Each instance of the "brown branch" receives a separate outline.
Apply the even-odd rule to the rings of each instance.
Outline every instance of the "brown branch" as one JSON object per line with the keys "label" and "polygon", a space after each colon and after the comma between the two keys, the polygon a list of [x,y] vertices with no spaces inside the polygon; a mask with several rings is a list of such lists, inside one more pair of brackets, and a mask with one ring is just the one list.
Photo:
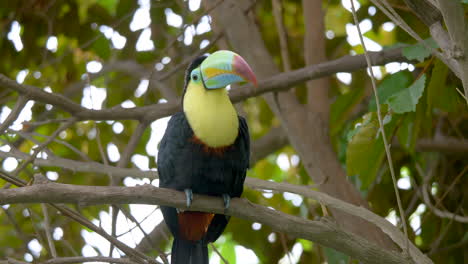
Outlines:
{"label": "brown branch", "polygon": [[41,204],[42,212],[43,210],[44,220],[44,228],[46,235],[47,240],[50,252],[49,252],[53,258],[56,258],[57,257],[57,253],[54,242],[53,242],[51,229],[50,226],[50,221],[49,216],[46,205],[45,204]]}
{"label": "brown branch", "polygon": [[22,170],[30,163],[34,161],[34,160],[37,156],[43,149],[47,147],[47,145],[51,143],[61,132],[67,129],[71,126],[73,125],[76,120],[77,119],[74,118],[70,119],[65,123],[61,125],[58,129],[54,131],[50,137],[45,141],[39,145],[35,148],[34,149],[32,155],[23,161],[23,163],[17,167],[13,173],[13,175],[18,175],[18,173]]}
{"label": "brown branch", "polygon": [[[398,245],[402,248],[406,240],[402,233],[394,226],[386,220],[363,207],[353,205],[323,193],[311,190],[309,187],[296,185],[285,183],[279,183],[252,178],[247,177],[246,182],[246,186],[252,189],[261,190],[270,190],[278,192],[286,192],[295,193],[308,198],[318,201],[322,204],[360,218],[372,223],[377,226],[393,240]],[[431,263],[411,242],[410,245],[410,253],[417,263]],[[159,225],[161,231],[167,233],[166,228],[163,226]],[[5,173],[0,173],[0,176],[9,176]],[[143,249],[147,246],[143,246],[143,245],[136,248]],[[161,233],[158,242],[165,233]],[[2,194],[0,191],[0,201],[2,201]],[[139,191],[133,194],[138,195]],[[66,185],[70,187],[74,185]],[[98,187],[102,189],[106,187]],[[154,233],[150,236],[154,237]]]}
{"label": "brown branch", "polygon": [[[41,144],[40,143],[36,143],[38,141],[33,138],[33,136],[41,137],[47,139],[45,140],[50,139],[50,136],[45,135],[37,133],[38,132],[32,132],[28,133],[21,130],[16,131],[14,130],[8,129],[7,132],[11,134],[17,134],[21,137],[29,140],[37,144]],[[74,146],[67,142],[56,138],[55,138],[51,140],[66,147],[81,157],[82,160],[87,161],[92,161],[87,155]]]}
{"label": "brown branch", "polygon": [[465,18],[464,11],[461,1],[452,1],[438,0],[439,6],[451,40],[451,46],[448,53],[459,63],[459,67],[461,74],[460,78],[464,88],[464,94],[467,105],[468,103],[468,25]]}
{"label": "brown branch", "polygon": [[[155,179],[157,174],[155,171],[142,171],[137,169],[123,168],[119,168],[112,166],[107,166],[97,162],[92,161],[90,162],[84,162],[67,159],[49,155],[47,159],[37,158],[32,163],[37,166],[48,167],[58,167],[70,170],[76,172],[88,172],[92,173],[105,174],[112,173],[112,175],[121,179],[130,176],[138,178],[144,178]],[[0,151],[0,157],[5,158],[10,157],[14,157],[18,159],[28,159],[29,155],[23,152],[13,150],[9,152]]]}
{"label": "brown branch", "polygon": [[[294,236],[310,240],[343,252],[366,263],[413,263],[399,253],[386,250],[356,235],[343,231],[331,219],[323,218],[319,221],[312,221],[286,214],[279,211],[255,204],[244,199],[234,198],[229,209],[227,214],[248,220],[262,223],[271,226],[275,231],[288,233]],[[34,203],[38,202],[49,203],[77,203],[81,205],[102,204],[127,204],[131,203],[156,204],[186,209],[184,193],[167,189],[159,188],[149,185],[130,187],[117,187],[81,186],[53,183],[48,183],[0,191],[0,200],[4,203]],[[194,201],[190,209],[192,210],[219,213],[226,212],[221,199],[207,196],[194,195]]]}
{"label": "brown branch", "polygon": [[289,56],[287,36],[287,32],[283,21],[283,16],[282,5],[280,0],[272,0],[273,14],[274,12],[273,16],[275,20],[276,27],[278,32],[278,36],[280,41],[280,48],[284,71],[289,71],[292,69],[290,60]]}
{"label": "brown branch", "polygon": [[[110,235],[104,230],[102,228],[95,225],[90,221],[75,211],[63,205],[53,204],[48,204],[52,207],[58,210],[62,215],[66,216],[84,226],[100,235],[111,243],[113,244],[130,257],[141,264],[154,264],[158,262],[150,258],[138,251],[128,246],[124,243]],[[0,177],[6,181],[19,187],[23,187],[28,186],[26,182],[0,170]],[[39,174],[35,174],[34,180],[35,186],[47,185],[48,181],[46,178]]]}
{"label": "brown branch", "polygon": [[17,101],[13,109],[4,122],[0,124],[0,134],[4,134],[3,133],[18,117],[22,110],[25,106],[28,100],[28,98],[22,95],[20,96],[19,96]]}
{"label": "brown branch", "polygon": [[419,139],[416,144],[416,149],[419,151],[434,151],[441,152],[449,154],[464,154],[468,153],[468,140],[464,139],[459,139],[451,137],[445,137],[441,138],[428,139],[428,138]]}
{"label": "brown branch", "polygon": [[254,164],[268,155],[277,150],[287,145],[288,143],[288,139],[282,127],[275,127],[270,129],[270,131],[262,137],[254,141],[252,145],[251,158],[250,163]]}
{"label": "brown branch", "polygon": [[428,26],[430,26],[435,23],[439,21],[442,21],[442,16],[437,8],[435,7],[429,2],[425,0],[404,0],[404,1],[411,10],[421,21]]}
{"label": "brown branch", "polygon": [[[112,108],[99,110],[87,109],[60,94],[46,92],[39,88],[34,86],[20,84],[0,73],[0,87],[9,88],[27,96],[28,98],[57,107],[75,116],[80,120],[146,120],[150,121],[171,115],[180,109],[178,103],[170,103],[160,104],[131,108],[124,108],[117,106]],[[286,73],[282,73],[265,80],[260,81],[259,87],[255,88],[250,85],[246,85],[231,92],[231,98],[234,102],[238,102],[248,98],[275,91],[283,91],[309,80],[315,79],[334,74],[338,72],[350,72],[362,69],[366,67],[365,59],[363,55],[345,56],[339,59],[309,66]],[[373,65],[382,65],[390,62],[399,61],[407,61],[401,53],[401,48],[369,53]]]}
{"label": "brown branch", "polygon": [[115,258],[107,257],[98,256],[94,257],[63,257],[55,258],[42,262],[38,263],[41,264],[66,264],[77,263],[96,262],[106,262],[110,263],[129,264],[136,264],[136,262],[130,260],[125,258]]}
{"label": "brown branch", "polygon": [[143,238],[140,242],[135,248],[137,250],[146,253],[148,253],[155,249],[153,248],[158,245],[164,240],[169,240],[169,230],[165,222],[163,221],[157,225],[147,236]]}
{"label": "brown branch", "polygon": [[[247,177],[246,182],[246,186],[253,189],[264,190],[272,190],[282,192],[289,192],[298,194],[319,201],[325,205],[342,211],[371,222],[385,233],[390,236],[395,243],[402,246],[405,240],[404,236],[393,226],[387,221],[379,216],[364,208],[351,205],[340,200],[329,196],[323,193],[313,191],[306,187],[302,187],[290,184],[271,182]],[[105,174],[111,171],[115,176],[124,177],[128,176],[154,179],[158,177],[157,171],[142,171],[138,169],[117,168],[112,166],[106,166],[99,163],[81,162],[54,157],[50,160],[36,159],[36,165],[50,166],[54,166],[80,171],[92,172],[101,174]],[[165,238],[164,235],[167,231],[167,227],[160,224],[158,228],[152,231],[149,235],[152,240],[158,242]],[[143,250],[148,250],[146,242],[142,242],[141,246],[137,247]],[[419,252],[416,248],[412,254],[424,260],[424,256],[418,256]],[[0,152],[0,157],[11,156],[11,153]],[[22,157],[20,155],[16,155],[17,159]],[[20,152],[23,156],[28,154]],[[421,263],[428,263],[423,261],[418,261]],[[262,138],[257,141],[262,141]]]}

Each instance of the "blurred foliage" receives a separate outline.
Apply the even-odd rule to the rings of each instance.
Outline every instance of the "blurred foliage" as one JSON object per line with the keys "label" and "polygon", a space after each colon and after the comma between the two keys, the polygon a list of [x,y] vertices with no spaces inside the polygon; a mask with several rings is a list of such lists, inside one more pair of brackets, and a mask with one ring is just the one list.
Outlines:
{"label": "blurred foliage", "polygon": [[[210,31],[193,36],[193,40],[184,44],[184,38],[199,26],[201,17],[207,14],[203,7],[191,12],[186,1],[150,1],[150,26],[134,31],[130,30],[130,24],[139,7],[138,1],[111,0],[20,0],[16,1],[0,1],[0,72],[16,80],[25,75],[25,83],[66,95],[79,104],[89,99],[83,88],[92,85],[106,92],[101,108],[111,108],[129,100],[137,107],[157,103],[165,97],[159,88],[151,84],[143,95],[137,96],[135,92],[141,80],[129,71],[105,68],[114,62],[133,61],[142,66],[156,78],[170,71],[185,59],[200,50],[200,43],[213,40],[214,34]],[[417,65],[393,64],[393,68],[378,66],[378,91],[387,134],[391,138],[394,163],[400,181],[410,181],[410,186],[400,189],[408,219],[420,219],[420,224],[410,234],[414,243],[437,263],[468,263],[468,225],[436,216],[425,204],[419,191],[425,180],[418,170],[434,175],[427,183],[434,203],[443,210],[468,216],[468,161],[467,156],[448,150],[427,149],[422,151],[418,144],[423,139],[451,137],[465,140],[468,133],[468,110],[457,90],[462,88],[460,80],[441,62],[399,28],[387,29],[389,19],[367,1],[361,1],[358,15],[361,21],[368,20],[371,26],[364,36],[387,48],[405,45],[404,54],[409,59],[418,59]],[[397,211],[395,197],[377,121],[375,100],[365,69],[352,73],[349,84],[334,76],[330,77],[330,138],[339,159],[352,181],[368,201],[373,210],[384,217]],[[234,218],[215,246],[230,263],[236,263],[236,246],[241,245],[255,252],[261,263],[290,263],[284,253],[300,247],[299,255],[291,255],[292,260],[302,263],[351,263],[347,256],[314,243],[274,232],[267,225],[253,231],[253,223]],[[59,139],[67,143],[55,142],[49,145],[49,151],[58,157],[82,161],[91,161],[116,165],[116,161],[101,153],[99,144],[107,151],[109,144],[114,144],[121,153],[137,126],[137,121],[110,120],[100,122],[82,121],[60,134]],[[36,238],[43,247],[40,254],[32,256],[37,262],[51,258],[44,233],[42,209],[39,205],[10,205],[0,209],[0,259],[10,257],[23,261],[29,253],[28,243]],[[313,185],[293,149],[288,146],[274,152],[253,166],[248,176],[269,180],[305,185]],[[331,59],[362,52],[362,47],[348,45],[348,28],[352,22],[351,13],[337,0],[324,1],[327,57]],[[246,189],[244,196],[254,202],[291,214],[314,219],[323,214],[317,202],[275,193],[263,193]],[[296,69],[304,66],[303,40],[304,36],[303,13],[300,1],[286,0],[282,2],[292,67]],[[51,226],[63,229],[63,237],[55,241],[59,256],[80,256],[86,243],[82,235],[84,227],[50,210]],[[23,131],[29,133],[35,141],[42,142],[59,127],[57,121],[34,126],[34,122],[67,118],[69,114],[37,101],[32,108],[31,123],[23,123]],[[262,98],[251,98],[242,103],[241,110],[248,120],[253,139],[258,139],[279,123]],[[277,65],[281,65],[280,48],[270,1],[256,1],[253,11],[265,42]],[[29,167],[19,175],[26,180],[36,172],[59,172],[57,182],[82,185],[109,185],[108,176],[66,170],[58,167]],[[408,24],[425,39],[429,37],[428,28],[400,1],[391,1]],[[156,127],[146,129],[134,153],[149,158],[148,168],[155,168],[156,145],[147,146]],[[9,144],[28,154],[36,144],[11,131],[0,136],[0,146]],[[179,96],[183,92],[183,70],[179,70],[162,82]],[[0,88],[0,108],[2,115],[14,106],[18,95],[14,92]],[[110,211],[108,206],[76,207],[88,219],[98,221],[101,213]],[[136,44],[146,28],[150,30],[154,50],[136,51]],[[10,34],[14,25],[18,25],[23,48],[16,50]],[[168,26],[167,15],[170,10],[182,18],[182,27]],[[104,66],[101,72],[87,75],[87,64],[92,61],[100,62]],[[297,91],[298,98],[305,103],[306,90],[303,84]],[[55,51],[46,46],[51,37],[56,37],[58,44]],[[114,38],[120,36],[126,39],[124,47],[117,47]],[[169,241],[164,241],[162,247],[169,251]],[[128,167],[138,167],[134,161]],[[115,35],[106,35],[106,29]],[[435,48],[432,40],[428,44]]]}

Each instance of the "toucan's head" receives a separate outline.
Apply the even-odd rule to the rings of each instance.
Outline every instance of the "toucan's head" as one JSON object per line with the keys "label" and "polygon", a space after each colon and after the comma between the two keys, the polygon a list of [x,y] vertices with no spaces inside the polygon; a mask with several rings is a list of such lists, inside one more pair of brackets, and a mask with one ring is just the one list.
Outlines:
{"label": "toucan's head", "polygon": [[208,91],[219,89],[223,89],[227,86],[234,83],[249,82],[253,83],[256,87],[257,83],[256,78],[251,68],[242,57],[231,51],[221,50],[216,52],[215,52],[208,56],[204,55],[197,58],[191,63],[187,69],[185,79],[184,94],[189,86],[190,85],[200,85]]}
{"label": "toucan's head", "polygon": [[183,110],[196,137],[210,147],[219,147],[231,145],[235,140],[238,134],[239,123],[237,112],[231,102],[225,87],[233,83],[248,82],[252,82],[255,86],[257,83],[256,79],[251,69],[242,57],[231,51],[222,50],[214,53],[208,56],[203,56],[195,59],[189,67],[186,74],[183,98]]}

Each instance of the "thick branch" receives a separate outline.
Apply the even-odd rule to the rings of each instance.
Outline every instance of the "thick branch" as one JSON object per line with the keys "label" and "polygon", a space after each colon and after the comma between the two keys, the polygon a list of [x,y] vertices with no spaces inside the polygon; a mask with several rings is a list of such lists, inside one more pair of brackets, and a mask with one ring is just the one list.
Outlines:
{"label": "thick branch", "polygon": [[[291,234],[295,236],[317,242],[345,253],[366,263],[413,263],[398,253],[385,250],[354,234],[346,232],[338,228],[335,223],[325,218],[319,221],[312,221],[290,215],[252,203],[244,199],[233,198],[227,214],[251,221],[258,222],[271,226],[274,230]],[[5,203],[77,203],[81,205],[98,204],[127,204],[131,203],[156,204],[181,208],[185,208],[186,198],[182,192],[147,185],[134,187],[115,187],[81,186],[53,183],[49,183],[5,190],[0,190],[0,202]],[[224,213],[224,206],[221,199],[212,197],[195,195],[191,210],[204,211],[216,213]]]}
{"label": "thick branch", "polygon": [[[245,183],[247,187],[259,190],[271,190],[281,192],[289,192],[294,193],[316,200],[325,205],[358,217],[372,223],[378,227],[392,239],[398,246],[403,247],[406,239],[397,228],[384,219],[370,211],[364,208],[353,205],[320,192],[314,191],[307,187],[284,183],[278,183],[247,177]],[[94,162],[82,162],[59,158],[49,156],[48,160],[36,159],[34,165],[53,166],[69,169],[76,171],[80,171],[103,174],[110,172],[116,177],[127,177],[125,176],[148,178],[153,179],[158,177],[157,171],[142,171],[138,169],[117,168],[112,166],[107,166]],[[416,259],[418,263],[430,263],[420,251],[412,245],[410,252],[412,256]],[[14,156],[10,153],[0,151],[0,157]],[[22,155],[26,156],[28,155],[22,152]],[[13,157],[21,158],[21,155]]]}
{"label": "thick branch", "polygon": [[251,164],[254,164],[268,155],[273,152],[287,145],[288,144],[288,140],[287,136],[284,132],[282,127],[273,127],[267,134],[260,138],[254,141],[252,147],[251,160]]}
{"label": "thick branch", "polygon": [[134,262],[128,259],[124,258],[115,258],[107,257],[98,256],[94,257],[60,257],[51,259],[41,263],[39,264],[69,264],[76,263],[97,262],[106,262],[110,263],[129,264],[136,264],[136,262]]}
{"label": "thick branch", "polygon": [[[123,108],[119,106],[107,109],[99,110],[94,110],[85,108],[71,100],[59,94],[46,92],[35,86],[19,84],[0,73],[0,87],[8,88],[16,91],[30,99],[49,104],[58,107],[82,120],[155,120],[172,114],[179,109],[179,104],[175,103],[170,103],[131,108]],[[234,102],[238,102],[248,98],[275,91],[282,91],[309,80],[315,79],[331,75],[338,72],[350,72],[365,68],[366,64],[365,59],[363,55],[345,56],[339,59],[313,65],[297,70],[286,73],[282,73],[270,78],[263,80],[259,83],[259,87],[255,88],[249,84],[231,92],[231,98]],[[401,49],[392,49],[383,51],[370,53],[371,59],[374,65],[382,65],[390,62],[399,61],[407,61],[401,53]]]}

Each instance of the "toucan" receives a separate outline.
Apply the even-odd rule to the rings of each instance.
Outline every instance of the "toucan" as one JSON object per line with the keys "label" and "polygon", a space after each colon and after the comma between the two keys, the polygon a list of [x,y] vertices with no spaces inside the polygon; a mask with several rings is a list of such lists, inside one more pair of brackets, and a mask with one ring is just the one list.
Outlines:
{"label": "toucan", "polygon": [[[183,111],[174,114],[169,121],[164,135],[160,143],[157,161],[158,171],[160,179],[159,187],[185,191],[187,207],[190,209],[193,197],[193,193],[214,196],[222,197],[227,210],[231,198],[241,196],[250,158],[250,143],[248,127],[245,119],[237,114],[236,110],[229,98],[227,86],[234,83],[250,82],[257,86],[257,80],[251,68],[241,56],[233,52],[225,50],[220,50],[208,56],[204,55],[197,58],[189,65],[185,75],[185,82],[182,99],[182,105]],[[229,220],[229,216],[187,210],[183,211],[172,207],[161,206],[164,219],[174,238],[172,246],[171,259],[171,264],[208,264],[208,244],[217,240],[224,230]]]}

